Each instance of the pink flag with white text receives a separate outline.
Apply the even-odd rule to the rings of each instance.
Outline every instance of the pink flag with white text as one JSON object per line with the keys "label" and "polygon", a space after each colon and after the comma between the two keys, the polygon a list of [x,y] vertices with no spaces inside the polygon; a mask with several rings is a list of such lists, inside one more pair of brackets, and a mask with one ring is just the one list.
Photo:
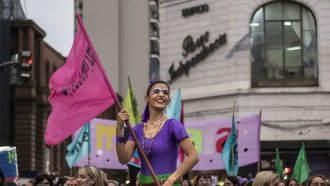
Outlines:
{"label": "pink flag with white text", "polygon": [[75,36],[73,45],[67,58],[66,63],[53,74],[49,82],[49,87],[51,90],[51,94],[48,99],[52,107],[52,111],[48,119],[46,132],[44,138],[47,145],[54,145],[59,143],[71,135],[82,126],[94,118],[115,103],[117,99],[116,95],[113,90],[109,81],[106,76],[103,68],[88,36],[80,17],[77,15],[78,27]]}

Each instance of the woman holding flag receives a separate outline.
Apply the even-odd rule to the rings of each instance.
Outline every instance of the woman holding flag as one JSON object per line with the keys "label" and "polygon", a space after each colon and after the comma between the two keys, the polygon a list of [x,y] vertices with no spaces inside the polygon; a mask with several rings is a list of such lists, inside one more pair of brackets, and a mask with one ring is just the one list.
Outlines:
{"label": "woman holding flag", "polygon": [[[167,82],[161,80],[152,82],[148,86],[145,98],[146,104],[146,109],[143,115],[142,122],[134,126],[133,129],[137,137],[140,144],[142,144],[142,149],[155,172],[160,184],[169,186],[172,185],[179,185],[180,178],[190,170],[198,161],[198,155],[183,125],[177,119],[168,119],[165,115],[165,109],[170,101],[170,88]],[[137,146],[131,134],[130,135],[128,141],[124,145],[124,134],[123,136],[124,121],[130,119],[126,110],[121,110],[118,115],[116,130],[116,148],[118,159],[121,164],[124,164],[128,162]],[[149,170],[148,170],[146,161],[141,158],[141,173],[139,174],[138,181],[140,185],[148,186],[155,185]],[[187,157],[183,162],[180,167],[177,168],[177,159],[179,146],[182,148]]]}

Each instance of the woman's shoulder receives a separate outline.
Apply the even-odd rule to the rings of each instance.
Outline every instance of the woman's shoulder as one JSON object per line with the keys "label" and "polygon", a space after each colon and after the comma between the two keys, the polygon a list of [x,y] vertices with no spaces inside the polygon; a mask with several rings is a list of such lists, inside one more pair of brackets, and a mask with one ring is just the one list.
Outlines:
{"label": "woman's shoulder", "polygon": [[180,124],[182,123],[178,120],[174,118],[170,118],[166,121],[169,122],[172,124]]}
{"label": "woman's shoulder", "polygon": [[182,124],[179,120],[172,118],[171,118],[166,121],[170,127],[173,127],[182,126]]}

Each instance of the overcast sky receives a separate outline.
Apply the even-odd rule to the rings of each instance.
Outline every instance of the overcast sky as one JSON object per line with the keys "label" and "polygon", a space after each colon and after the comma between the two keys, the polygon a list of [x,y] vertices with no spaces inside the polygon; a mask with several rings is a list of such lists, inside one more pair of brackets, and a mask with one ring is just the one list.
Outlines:
{"label": "overcast sky", "polygon": [[71,48],[73,42],[74,32],[74,0],[20,0],[23,9],[27,18],[31,19],[39,25],[46,33],[45,41],[51,46],[65,57],[67,56]]}

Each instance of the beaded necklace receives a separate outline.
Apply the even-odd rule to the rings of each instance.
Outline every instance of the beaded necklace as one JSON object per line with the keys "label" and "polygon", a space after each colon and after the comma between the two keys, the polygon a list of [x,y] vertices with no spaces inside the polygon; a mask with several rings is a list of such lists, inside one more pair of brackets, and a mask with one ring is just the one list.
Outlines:
{"label": "beaded necklace", "polygon": [[[142,147],[146,155],[147,159],[151,160],[151,150],[155,139],[160,129],[163,122],[164,119],[165,121],[165,116],[159,120],[151,122],[148,120],[145,124],[143,130],[145,131],[143,131],[144,133],[142,143]],[[158,123],[159,121],[160,123],[157,130],[155,134],[152,138],[151,140],[152,140],[150,144],[148,149],[145,148],[145,142],[146,138],[145,136],[146,132],[146,128],[151,124],[152,125],[156,123]]]}
{"label": "beaded necklace", "polygon": [[150,118],[147,122],[148,125],[153,125],[157,123],[162,122],[165,118],[167,116],[164,115],[161,119],[154,121],[150,121]]}

